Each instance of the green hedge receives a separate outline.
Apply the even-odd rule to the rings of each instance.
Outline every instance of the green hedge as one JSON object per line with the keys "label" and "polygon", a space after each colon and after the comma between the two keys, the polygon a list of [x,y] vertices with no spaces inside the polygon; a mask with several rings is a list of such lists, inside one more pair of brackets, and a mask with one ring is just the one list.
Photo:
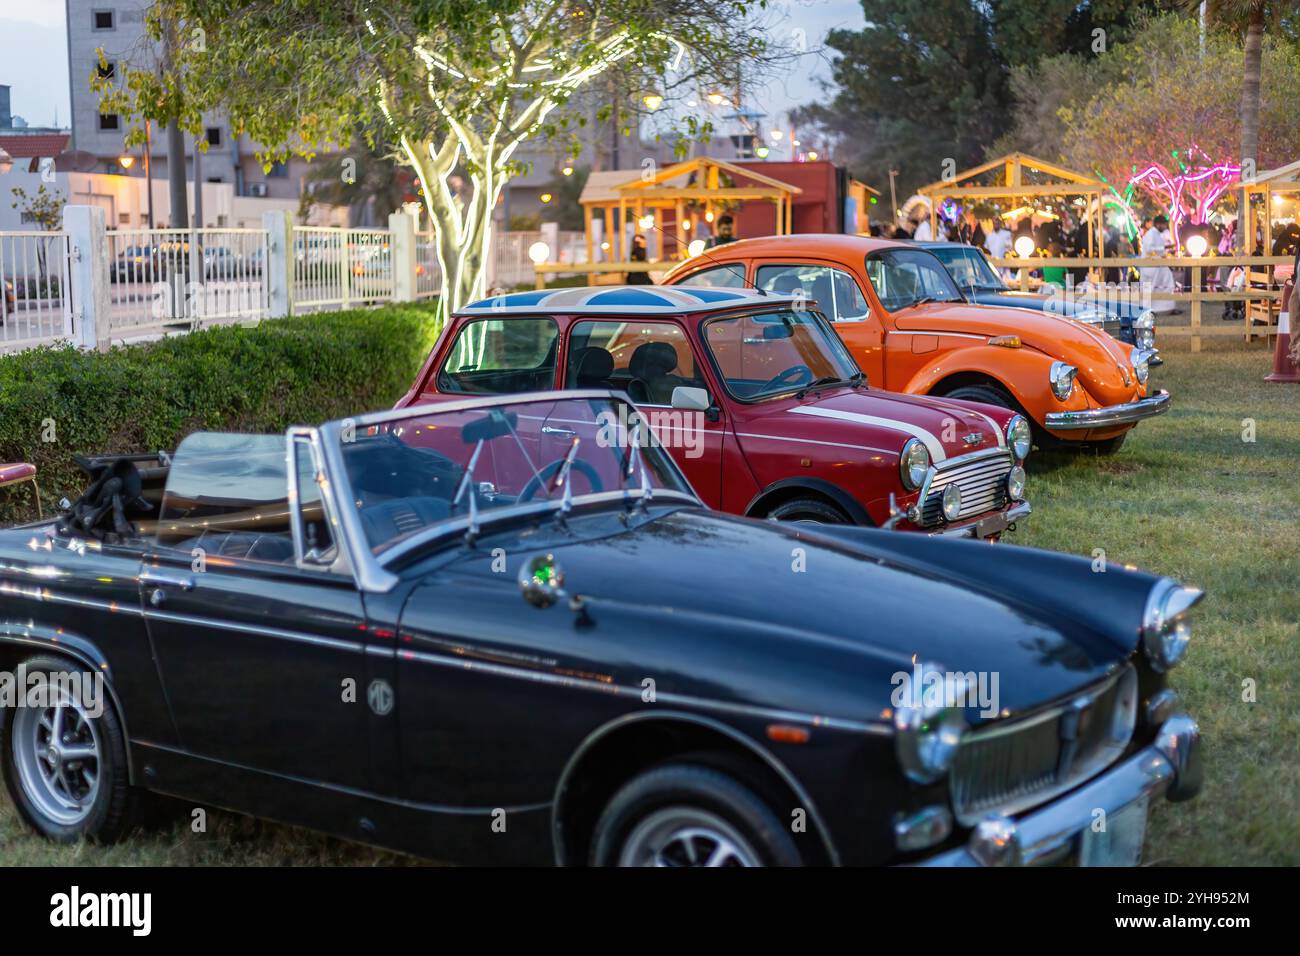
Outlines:
{"label": "green hedge", "polygon": [[[390,406],[408,389],[436,336],[433,307],[412,305],[320,314],[265,322],[253,327],[216,328],[145,344],[116,347],[105,354],[47,347],[0,358],[0,462],[27,461],[37,465],[43,505],[48,509],[63,496],[75,497],[85,484],[73,454],[145,452],[174,449],[181,438],[193,430],[280,431],[294,424],[310,424]],[[0,489],[0,520],[7,522],[35,516],[29,485]]]}

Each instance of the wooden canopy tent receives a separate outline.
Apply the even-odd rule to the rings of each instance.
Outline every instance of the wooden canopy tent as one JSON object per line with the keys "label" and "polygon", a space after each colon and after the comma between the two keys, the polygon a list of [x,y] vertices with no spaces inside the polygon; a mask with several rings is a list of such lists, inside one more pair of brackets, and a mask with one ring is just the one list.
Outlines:
{"label": "wooden canopy tent", "polygon": [[[1248,198],[1247,213],[1247,231],[1243,234],[1248,237],[1254,235],[1256,225],[1262,222],[1264,239],[1264,254],[1268,256],[1272,247],[1272,229],[1275,199],[1290,194],[1300,194],[1300,159],[1287,165],[1271,170],[1260,172],[1251,183],[1245,185]],[[1262,214],[1257,217],[1253,202],[1256,197],[1262,197]],[[1245,250],[1250,253],[1253,247],[1249,247]]]}
{"label": "wooden canopy tent", "polygon": [[[653,227],[663,240],[667,209],[673,211],[674,246],[662,245],[663,258],[685,258],[690,239],[698,233],[700,220],[713,221],[718,205],[749,201],[773,202],[776,214],[775,234],[784,235],[792,231],[794,197],[802,193],[801,189],[748,168],[712,158],[701,157],[662,168],[650,176],[638,175],[628,180],[629,171],[591,173],[580,198],[584,216],[588,261],[594,262],[593,217],[603,215],[603,229],[611,260],[626,261],[628,254],[625,223],[653,216]],[[721,185],[725,174],[734,185]]]}
{"label": "wooden canopy tent", "polygon": [[[958,173],[954,177],[922,187],[918,192],[930,200],[931,234],[937,234],[938,209],[944,200],[952,199],[965,206],[975,202],[1013,201],[1058,197],[1082,197],[1088,229],[1088,256],[1104,255],[1104,244],[1097,241],[1103,230],[1101,197],[1106,188],[1100,180],[1024,153],[1015,152]],[[1001,182],[983,182],[994,178]]]}

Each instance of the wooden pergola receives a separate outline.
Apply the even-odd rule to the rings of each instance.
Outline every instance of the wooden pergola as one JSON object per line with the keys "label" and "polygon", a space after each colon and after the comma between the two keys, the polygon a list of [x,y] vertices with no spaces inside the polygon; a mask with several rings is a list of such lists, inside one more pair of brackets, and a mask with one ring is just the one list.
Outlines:
{"label": "wooden pergola", "polygon": [[[588,261],[594,262],[593,218],[598,214],[603,215],[603,233],[610,244],[609,255],[610,260],[626,261],[628,253],[624,223],[652,216],[654,228],[662,238],[667,211],[672,210],[676,258],[685,258],[690,237],[698,234],[700,220],[713,221],[717,205],[748,201],[765,201],[774,203],[776,215],[775,234],[784,235],[792,231],[794,197],[802,193],[800,188],[744,167],[713,158],[701,157],[665,167],[650,176],[636,175],[629,179],[630,171],[621,171],[616,182],[614,172],[591,174],[580,198],[583,209]],[[731,178],[732,186],[721,186],[723,174]]]}
{"label": "wooden pergola", "polygon": [[[1025,153],[1015,152],[958,173],[954,177],[924,186],[918,192],[929,199],[932,234],[937,234],[938,211],[943,200],[952,199],[965,206],[978,201],[1027,201],[1030,205],[1035,199],[1084,197],[1088,232],[1088,256],[1104,255],[1104,243],[1096,242],[1103,229],[1101,198],[1106,188],[1100,180]],[[984,182],[994,178],[1001,182]]]}
{"label": "wooden pergola", "polygon": [[[1263,199],[1262,221],[1266,255],[1272,244],[1273,199],[1288,194],[1300,194],[1300,159],[1287,165],[1271,170],[1258,173],[1253,182],[1244,185],[1250,201],[1260,195]],[[1242,235],[1253,238],[1257,221],[1253,203],[1248,202],[1247,208],[1248,214],[1246,231]],[[1246,252],[1250,252],[1252,247],[1247,247]]]}

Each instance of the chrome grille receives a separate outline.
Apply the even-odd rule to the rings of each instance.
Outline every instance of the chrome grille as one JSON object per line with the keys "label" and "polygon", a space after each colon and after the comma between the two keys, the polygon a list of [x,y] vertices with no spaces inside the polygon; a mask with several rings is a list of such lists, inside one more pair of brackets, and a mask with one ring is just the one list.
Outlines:
{"label": "chrome grille", "polygon": [[968,734],[960,746],[950,773],[950,790],[955,817],[969,826],[990,813],[1012,814],[1046,800],[1100,771],[1123,752],[1133,731],[1137,699],[1136,675],[1131,665],[1068,702],[1024,719],[1016,719]]}
{"label": "chrome grille", "polygon": [[972,457],[962,455],[955,466],[950,462],[940,463],[930,481],[921,508],[921,525],[928,526],[942,522],[942,496],[947,485],[956,482],[961,487],[962,505],[958,520],[1003,508],[1007,502],[1006,480],[1012,466],[1010,449],[997,449]]}

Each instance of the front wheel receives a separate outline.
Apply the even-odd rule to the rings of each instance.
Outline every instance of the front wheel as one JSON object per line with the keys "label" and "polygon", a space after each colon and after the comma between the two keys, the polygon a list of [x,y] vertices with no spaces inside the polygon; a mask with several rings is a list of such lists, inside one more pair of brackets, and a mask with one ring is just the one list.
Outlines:
{"label": "front wheel", "polygon": [[769,519],[783,521],[800,521],[827,524],[849,524],[853,522],[838,508],[817,498],[796,498],[778,505],[766,514]]}
{"label": "front wheel", "polygon": [[803,865],[796,845],[767,804],[750,789],[726,773],[692,763],[676,763],[655,768],[635,778],[616,793],[599,819],[592,842],[591,864],[595,866],[664,867],[746,867]]}
{"label": "front wheel", "polygon": [[101,681],[95,681],[97,675],[63,659],[39,655],[25,662],[27,682],[20,705],[6,708],[0,721],[0,761],[7,788],[21,817],[34,829],[55,842],[70,843],[85,839],[109,843],[120,837],[127,828],[130,792],[124,734]]}
{"label": "front wheel", "polygon": [[1110,456],[1116,454],[1122,447],[1127,437],[1127,432],[1113,438],[1089,443],[1086,447],[1099,456]]}

